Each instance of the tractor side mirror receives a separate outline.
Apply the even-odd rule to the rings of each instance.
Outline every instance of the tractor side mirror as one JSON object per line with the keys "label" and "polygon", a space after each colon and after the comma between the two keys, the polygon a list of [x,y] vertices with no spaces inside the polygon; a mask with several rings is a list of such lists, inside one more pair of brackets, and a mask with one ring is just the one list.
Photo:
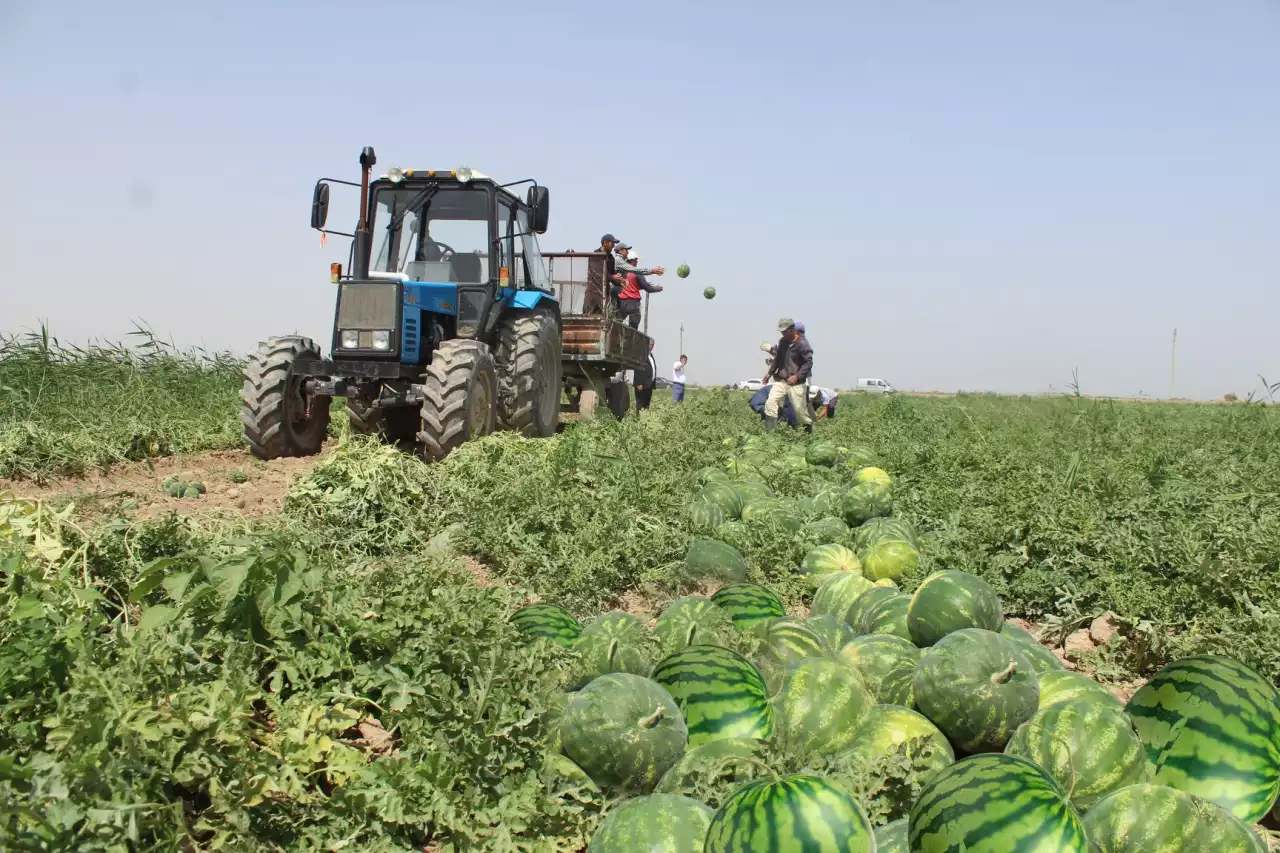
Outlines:
{"label": "tractor side mirror", "polygon": [[532,229],[539,234],[543,234],[548,230],[549,216],[549,191],[546,187],[535,185],[528,190],[527,202],[532,212]]}
{"label": "tractor side mirror", "polygon": [[311,217],[311,228],[322,230],[327,221],[329,202],[329,187],[328,183],[318,182],[314,190]]}

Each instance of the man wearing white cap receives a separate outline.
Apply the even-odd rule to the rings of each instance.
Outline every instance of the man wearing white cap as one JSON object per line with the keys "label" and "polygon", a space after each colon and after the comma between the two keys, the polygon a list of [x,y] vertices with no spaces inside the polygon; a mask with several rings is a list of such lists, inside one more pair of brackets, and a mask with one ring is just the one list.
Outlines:
{"label": "man wearing white cap", "polygon": [[[618,270],[624,275],[625,283],[616,297],[617,310],[633,328],[639,329],[641,323],[641,292],[655,293],[663,291],[663,286],[649,283],[644,272],[638,268],[639,256],[632,246],[624,250],[621,244],[616,250],[622,262],[617,264]],[[662,274],[662,268],[654,268],[655,274]],[[632,269],[628,269],[623,264],[629,264]]]}
{"label": "man wearing white cap", "polygon": [[774,380],[765,407],[764,416],[765,430],[771,432],[776,428],[779,408],[784,399],[789,399],[796,414],[797,424],[802,425],[806,432],[812,432],[812,419],[809,414],[806,384],[812,373],[813,353],[808,341],[801,335],[792,319],[784,317],[779,320],[778,329],[781,335],[776,354],[761,382],[768,384],[772,376]]}

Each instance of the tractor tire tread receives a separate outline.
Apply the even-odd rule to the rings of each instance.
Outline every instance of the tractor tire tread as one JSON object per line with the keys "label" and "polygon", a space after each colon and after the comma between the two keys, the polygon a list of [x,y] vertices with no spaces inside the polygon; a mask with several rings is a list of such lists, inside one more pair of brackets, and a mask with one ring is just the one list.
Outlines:
{"label": "tractor tire tread", "polygon": [[[493,359],[487,346],[479,342],[467,340],[454,340],[443,343],[433,357],[423,376],[423,401],[421,405],[421,427],[418,437],[427,456],[439,462],[470,437],[467,420],[468,410],[468,393],[472,378],[479,368],[494,372]],[[493,425],[491,409],[489,427]]]}
{"label": "tractor tire tread", "polygon": [[243,427],[243,437],[254,457],[267,460],[288,456],[313,455],[319,451],[327,433],[329,409],[326,401],[314,409],[306,432],[299,437],[286,428],[287,400],[292,363],[300,357],[320,357],[319,349],[310,338],[299,336],[279,336],[259,343],[259,348],[247,358],[243,371],[243,384],[240,394],[242,408],[240,417]]}
{"label": "tractor tire tread", "polygon": [[[554,406],[550,418],[541,420],[537,407],[544,383],[553,383],[558,398],[561,381],[561,340],[559,324],[554,314],[544,309],[527,314],[514,314],[500,326],[494,360],[498,375],[498,396],[496,422],[499,429],[516,431],[530,437],[547,437],[554,434],[557,426],[559,405]],[[551,344],[549,358],[540,357],[539,348],[548,337]]]}

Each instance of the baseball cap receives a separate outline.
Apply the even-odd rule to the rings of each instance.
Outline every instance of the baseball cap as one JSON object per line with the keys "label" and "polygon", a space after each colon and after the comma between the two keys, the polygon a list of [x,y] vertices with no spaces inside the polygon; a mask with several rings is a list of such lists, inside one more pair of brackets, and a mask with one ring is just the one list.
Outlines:
{"label": "baseball cap", "polygon": [[794,321],[788,317],[783,317],[778,320],[777,328],[779,332],[785,331],[795,325]]}
{"label": "baseball cap", "polygon": [[603,237],[602,235],[600,242],[602,243],[609,242],[617,243],[618,241],[614,235],[610,233],[606,233]]}
{"label": "baseball cap", "polygon": [[621,251],[630,250],[631,246],[622,241],[618,241],[615,247],[615,251]]}
{"label": "baseball cap", "polygon": [[805,332],[805,327],[803,323],[797,321],[794,325],[796,330],[799,332]]}

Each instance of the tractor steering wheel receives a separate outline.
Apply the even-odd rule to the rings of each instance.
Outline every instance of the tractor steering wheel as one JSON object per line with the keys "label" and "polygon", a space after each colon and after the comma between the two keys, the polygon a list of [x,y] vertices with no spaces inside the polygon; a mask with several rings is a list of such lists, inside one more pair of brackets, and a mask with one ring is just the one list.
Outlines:
{"label": "tractor steering wheel", "polygon": [[437,241],[433,241],[441,255],[441,261],[448,261],[456,252],[450,245]]}

